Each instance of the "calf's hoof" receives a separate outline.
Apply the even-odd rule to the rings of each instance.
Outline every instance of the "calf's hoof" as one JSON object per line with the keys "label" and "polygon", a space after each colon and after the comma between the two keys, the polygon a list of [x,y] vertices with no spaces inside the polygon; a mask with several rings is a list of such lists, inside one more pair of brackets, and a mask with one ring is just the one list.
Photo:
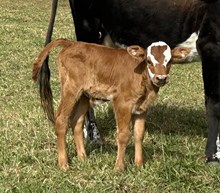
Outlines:
{"label": "calf's hoof", "polygon": [[116,163],[114,169],[116,171],[123,171],[125,169],[125,165],[124,164],[120,164]]}
{"label": "calf's hoof", "polygon": [[136,159],[135,162],[136,167],[139,168],[143,167],[144,163],[143,159]]}
{"label": "calf's hoof", "polygon": [[65,171],[69,169],[68,158],[66,157],[62,158],[58,158],[58,165],[60,169]]}
{"label": "calf's hoof", "polygon": [[80,154],[77,156],[77,157],[79,161],[83,161],[88,160],[87,155],[84,153]]}
{"label": "calf's hoof", "polygon": [[63,165],[59,164],[59,168],[64,171],[67,171],[69,168],[69,164],[65,164]]}

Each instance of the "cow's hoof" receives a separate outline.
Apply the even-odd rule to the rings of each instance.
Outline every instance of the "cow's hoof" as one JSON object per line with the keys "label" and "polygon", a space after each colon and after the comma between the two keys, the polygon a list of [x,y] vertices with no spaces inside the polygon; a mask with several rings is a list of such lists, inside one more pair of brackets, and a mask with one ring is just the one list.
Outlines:
{"label": "cow's hoof", "polygon": [[212,156],[206,158],[206,163],[210,164],[211,165],[219,165],[220,163],[220,159],[215,155],[217,154],[213,154]]}

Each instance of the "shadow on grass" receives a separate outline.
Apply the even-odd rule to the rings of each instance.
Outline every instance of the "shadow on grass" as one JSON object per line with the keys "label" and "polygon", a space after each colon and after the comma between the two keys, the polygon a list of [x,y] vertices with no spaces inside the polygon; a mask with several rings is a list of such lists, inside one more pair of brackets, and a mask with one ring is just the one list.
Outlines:
{"label": "shadow on grass", "polygon": [[188,136],[193,136],[197,135],[198,136],[202,136],[206,135],[207,131],[207,127],[205,110],[199,109],[199,110],[191,108],[184,108],[173,106],[160,105],[156,105],[151,108],[148,115],[146,123],[147,124],[146,126],[149,133],[153,133],[158,132],[165,134],[172,135],[179,135],[177,134]]}
{"label": "shadow on grass", "polygon": [[[146,118],[146,130],[149,135],[156,135],[158,134],[157,138],[160,138],[160,135],[170,136],[170,140],[171,139],[178,136],[186,136],[191,137],[196,136],[203,137],[207,135],[207,127],[205,110],[199,109],[201,110],[180,107],[157,104],[151,107]],[[102,153],[108,152],[108,153],[112,152],[117,151],[117,146],[115,138],[116,129],[115,123],[114,114],[111,108],[107,108],[109,109],[104,113],[98,113],[96,118],[97,120],[98,127],[104,140],[104,144],[102,147]],[[146,160],[153,160],[156,152],[156,155],[162,155],[163,153],[161,148],[161,144],[157,144],[154,140],[149,141],[151,142],[144,143],[144,147],[143,147]],[[170,149],[171,144],[169,145],[164,145],[164,150],[167,154],[176,156],[179,158],[184,158],[185,155],[179,147],[174,148]],[[134,144],[129,144],[126,151],[129,158],[129,162],[133,162],[134,158]],[[174,143],[173,146],[177,145],[178,142],[174,139],[166,143]],[[87,149],[89,154],[96,148],[94,147],[90,147]]]}
{"label": "shadow on grass", "polygon": [[[171,135],[183,135],[196,136],[194,135],[202,136],[206,136],[207,132],[207,126],[205,110],[199,110],[195,109],[178,107],[174,106],[160,105],[161,104],[152,106],[149,110],[146,119],[146,130],[149,134],[153,134],[160,133]],[[111,108],[107,108],[109,109],[104,113],[98,113],[96,118],[98,127],[103,137],[108,137],[111,133],[116,131],[115,121],[113,112]]]}

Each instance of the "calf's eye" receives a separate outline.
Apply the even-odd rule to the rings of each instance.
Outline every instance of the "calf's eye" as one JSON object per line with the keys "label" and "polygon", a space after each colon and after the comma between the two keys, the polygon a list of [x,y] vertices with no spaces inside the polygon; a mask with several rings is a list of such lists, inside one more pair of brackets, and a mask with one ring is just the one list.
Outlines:
{"label": "calf's eye", "polygon": [[151,59],[150,61],[148,58],[147,63],[151,64]]}

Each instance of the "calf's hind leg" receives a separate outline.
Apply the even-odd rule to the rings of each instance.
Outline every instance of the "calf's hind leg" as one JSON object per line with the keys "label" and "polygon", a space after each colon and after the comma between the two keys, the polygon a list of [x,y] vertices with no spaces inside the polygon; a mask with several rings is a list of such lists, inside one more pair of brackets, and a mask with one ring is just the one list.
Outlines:
{"label": "calf's hind leg", "polygon": [[81,160],[86,157],[85,146],[84,148],[83,131],[83,126],[86,114],[89,108],[89,100],[86,96],[82,95],[74,109],[73,114],[73,119],[71,125],[73,133],[73,135],[76,147],[78,159]]}
{"label": "calf's hind leg", "polygon": [[78,95],[74,92],[69,91],[65,93],[62,93],[62,96],[60,104],[57,111],[55,123],[55,131],[57,138],[58,159],[58,164],[61,169],[68,169],[69,165],[68,164],[68,158],[66,148],[66,135],[69,124],[69,119],[74,106]]}

